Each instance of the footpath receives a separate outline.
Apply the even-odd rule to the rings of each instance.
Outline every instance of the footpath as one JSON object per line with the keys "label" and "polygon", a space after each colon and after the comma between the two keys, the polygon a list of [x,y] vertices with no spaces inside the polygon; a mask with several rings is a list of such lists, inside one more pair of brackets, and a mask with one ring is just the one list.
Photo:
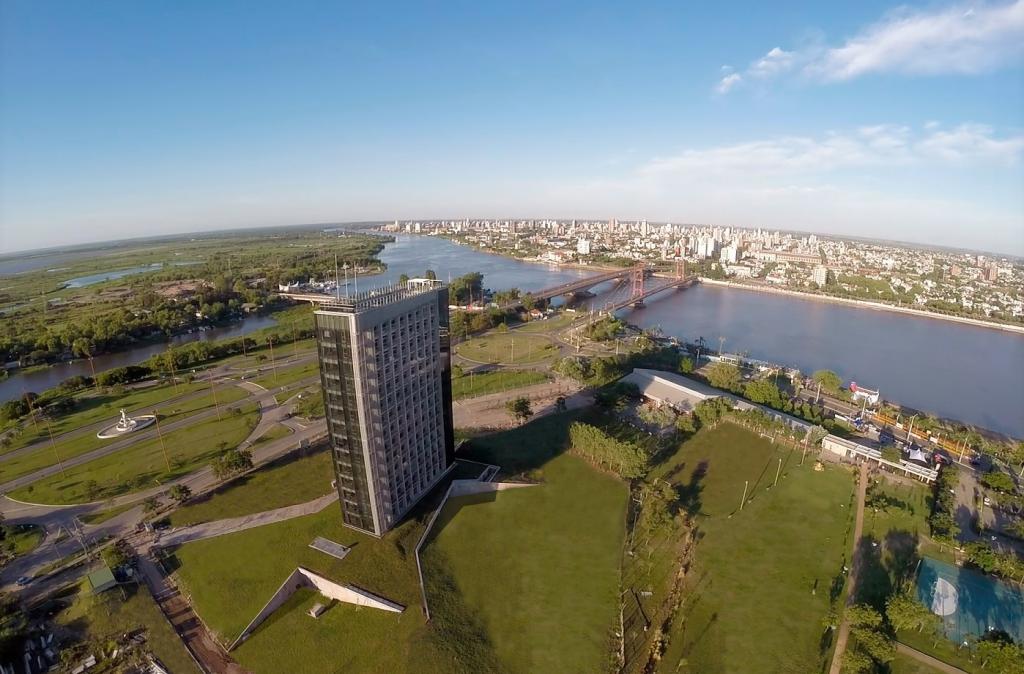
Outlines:
{"label": "footpath", "polygon": [[[855,602],[859,564],[856,555],[858,544],[862,536],[867,485],[868,481],[868,464],[865,462],[860,464],[859,480],[857,498],[857,507],[854,531],[851,546],[851,569],[848,582],[849,588],[847,602],[847,606],[851,606]],[[845,616],[840,626],[833,657],[830,668],[830,674],[840,674],[842,667],[842,657],[845,651],[849,636],[850,628],[849,623]]]}

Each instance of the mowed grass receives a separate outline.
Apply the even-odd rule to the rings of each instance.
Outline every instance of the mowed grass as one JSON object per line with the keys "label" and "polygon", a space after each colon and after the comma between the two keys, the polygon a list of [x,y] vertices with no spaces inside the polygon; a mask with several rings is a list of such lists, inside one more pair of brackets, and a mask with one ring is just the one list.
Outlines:
{"label": "mowed grass", "polygon": [[177,509],[170,515],[171,524],[176,527],[255,513],[309,501],[329,493],[333,476],[330,451],[321,451],[312,455],[276,462],[238,479],[207,497]]}
{"label": "mowed grass", "polygon": [[535,319],[523,324],[519,325],[514,328],[516,332],[539,333],[550,333],[569,326],[575,319],[574,315],[563,314],[544,319]]}
{"label": "mowed grass", "polygon": [[[822,622],[830,607],[830,586],[842,569],[852,527],[851,509],[854,485],[850,472],[830,466],[820,473],[812,470],[813,458],[799,466],[800,451],[773,444],[734,424],[722,423],[718,428],[697,433],[664,467],[661,476],[675,484],[693,514],[700,537],[684,587],[685,601],[658,671],[666,672],[721,673],[750,671],[769,672],[818,672],[830,654],[830,643],[823,638]],[[780,457],[784,462],[779,486],[771,489]],[[752,499],[739,509],[745,481]]]}
{"label": "mowed grass", "polygon": [[939,670],[905,655],[897,654],[896,658],[889,664],[889,674],[941,674]]}
{"label": "mowed grass", "polygon": [[[256,403],[244,403],[237,414],[225,409],[220,421],[215,416],[183,429],[163,434],[163,441],[171,467],[168,471],[160,440],[156,438],[137,443],[116,452],[83,464],[67,468],[64,474],[59,472],[18,489],[11,493],[12,498],[38,503],[69,504],[105,499],[158,485],[187,474],[207,463],[221,451],[220,446],[234,447],[247,437],[259,420],[259,412]],[[96,491],[90,495],[89,481],[96,481]]]}
{"label": "mowed grass", "polygon": [[[126,409],[130,413],[151,413],[152,407],[202,389],[199,384],[180,384],[176,388],[168,384],[164,385],[148,386],[119,395],[108,393],[96,394],[90,390],[79,393],[76,397],[76,408],[73,412],[50,421],[50,427],[55,437],[87,425],[110,419],[112,423],[116,422],[121,408]],[[0,447],[1,455],[39,441],[49,440],[49,431],[37,412],[34,424],[30,415],[24,418],[24,431],[7,447]]]}
{"label": "mowed grass", "polygon": [[22,555],[32,551],[42,542],[44,535],[42,528],[33,524],[27,524],[23,525],[11,525],[6,528],[6,534],[0,543],[3,546],[4,550],[14,556]]}
{"label": "mowed grass", "polygon": [[[0,461],[0,483],[18,478],[57,463],[57,457],[64,461],[123,440],[128,437],[101,439],[96,436],[96,432],[91,430],[66,440],[55,442],[53,447],[46,441],[42,446],[18,456]],[[162,426],[174,422],[201,411],[214,408],[216,404],[225,405],[242,399],[249,395],[246,391],[234,386],[218,386],[216,391],[178,402],[171,402],[165,407],[153,407],[140,409],[137,414],[152,414],[155,409],[160,416]],[[109,420],[112,425],[119,419],[119,414],[115,413]],[[151,426],[142,431],[146,433],[155,433],[155,427]]]}
{"label": "mowed grass", "polygon": [[[330,674],[343,671],[405,673],[480,672],[468,662],[460,664],[454,651],[445,651],[437,645],[442,639],[424,619],[413,551],[425,524],[419,520],[409,520],[379,540],[342,526],[340,507],[335,503],[319,513],[232,534],[186,544],[176,551],[171,564],[178,564],[177,576],[190,595],[197,612],[225,645],[231,643],[298,564],[338,582],[349,583],[406,606],[401,614],[337,603],[316,621],[303,612],[315,599],[310,593],[298,593],[231,654],[247,670],[260,674],[298,671],[297,662],[304,674]],[[342,561],[307,546],[318,535],[353,548]]]}
{"label": "mowed grass", "polygon": [[[191,674],[199,671],[179,638],[164,617],[145,586],[128,584],[123,587],[127,600],[123,599],[121,590],[112,590],[99,595],[93,595],[86,581],[82,581],[75,594],[70,607],[58,614],[57,623],[70,629],[85,640],[103,644],[120,639],[123,634],[139,629],[145,630],[145,648],[152,652],[168,669],[176,674]],[[115,671],[104,669],[102,664],[96,671]]]}
{"label": "mowed grass", "polygon": [[288,385],[307,378],[317,375],[319,371],[318,361],[315,359],[310,362],[299,365],[282,366],[278,365],[275,372],[274,368],[264,372],[258,377],[249,380],[267,389]]}
{"label": "mowed grass", "polygon": [[495,370],[481,373],[467,373],[460,377],[452,378],[452,391],[454,399],[461,399],[524,387],[548,381],[547,375],[542,372],[530,370]]}
{"label": "mowed grass", "polygon": [[451,604],[455,593],[463,608],[458,620],[480,626],[480,637],[491,644],[497,662],[508,672],[599,672],[609,660],[611,629],[618,624],[619,568],[628,488],[624,482],[596,471],[577,457],[561,455],[544,464],[542,485],[500,492],[491,497],[465,497],[450,502],[444,517],[452,518],[423,552],[429,600]]}
{"label": "mowed grass", "polygon": [[535,334],[519,334],[519,331],[504,333],[492,331],[482,336],[473,338],[457,345],[457,354],[475,362],[518,364],[538,362],[558,355],[559,349],[546,337]]}

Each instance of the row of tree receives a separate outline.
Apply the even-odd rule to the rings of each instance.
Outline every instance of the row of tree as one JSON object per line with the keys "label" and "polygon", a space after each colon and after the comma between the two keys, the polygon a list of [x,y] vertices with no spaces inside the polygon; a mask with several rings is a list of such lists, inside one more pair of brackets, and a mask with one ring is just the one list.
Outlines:
{"label": "row of tree", "polygon": [[625,479],[639,478],[646,473],[649,457],[644,449],[632,442],[616,439],[595,426],[580,422],[574,422],[569,427],[570,447],[571,451],[596,465],[613,472]]}

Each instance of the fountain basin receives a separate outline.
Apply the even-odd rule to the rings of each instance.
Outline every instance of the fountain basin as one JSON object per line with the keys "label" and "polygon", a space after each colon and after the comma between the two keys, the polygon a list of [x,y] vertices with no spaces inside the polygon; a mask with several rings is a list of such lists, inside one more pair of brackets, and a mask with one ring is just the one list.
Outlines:
{"label": "fountain basin", "polygon": [[149,426],[156,422],[156,415],[142,415],[127,420],[127,423],[120,421],[105,428],[97,433],[97,437],[101,439],[107,439],[121,437]]}

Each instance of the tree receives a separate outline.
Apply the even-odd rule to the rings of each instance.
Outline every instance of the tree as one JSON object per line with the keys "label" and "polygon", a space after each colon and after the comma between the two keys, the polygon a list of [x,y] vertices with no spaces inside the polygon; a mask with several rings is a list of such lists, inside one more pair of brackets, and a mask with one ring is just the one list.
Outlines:
{"label": "tree", "polygon": [[733,391],[738,389],[741,379],[739,368],[737,366],[719,361],[713,364],[709,367],[707,376],[710,384],[717,388],[729,391]]}
{"label": "tree", "polygon": [[94,501],[98,499],[101,493],[101,488],[98,482],[94,479],[90,479],[84,483],[83,488],[87,501]]}
{"label": "tree", "polygon": [[533,413],[529,399],[525,397],[518,397],[506,403],[506,408],[508,412],[513,418],[521,423],[525,422]]}
{"label": "tree", "polygon": [[102,550],[101,556],[104,562],[109,568],[114,569],[129,564],[131,557],[131,550],[126,541],[120,539]]}
{"label": "tree", "polygon": [[398,279],[399,284],[404,284],[408,283],[409,279],[408,275],[403,273],[399,277],[399,281]]}
{"label": "tree", "polygon": [[679,369],[680,373],[685,374],[689,374],[693,372],[695,368],[693,359],[689,357],[683,357],[680,361],[679,365]]}
{"label": "tree", "polygon": [[151,514],[158,510],[161,505],[158,496],[151,496],[143,501],[143,509],[146,514]]}
{"label": "tree", "polygon": [[424,278],[428,279],[429,280],[436,280],[437,278],[436,274],[433,270],[429,269],[427,269],[424,274]]}
{"label": "tree", "polygon": [[1015,484],[1013,479],[1006,473],[997,469],[995,469],[982,475],[980,481],[989,488],[999,492],[1007,493],[1011,493],[1015,491]]}
{"label": "tree", "polygon": [[837,373],[830,370],[821,369],[816,371],[812,374],[812,378],[815,382],[819,383],[824,390],[830,393],[837,393],[842,385],[842,380]]}
{"label": "tree", "polygon": [[852,627],[865,627],[874,628],[879,627],[882,623],[882,616],[878,611],[869,605],[865,604],[857,604],[847,609],[846,616]]}
{"label": "tree", "polygon": [[851,649],[847,649],[843,654],[842,661],[843,662],[842,671],[849,674],[865,674],[873,670],[874,664],[871,658],[862,652]]}
{"label": "tree", "polygon": [[178,503],[182,503],[188,500],[192,494],[191,489],[186,485],[178,483],[171,486],[168,493],[170,497]]}
{"label": "tree", "polygon": [[882,458],[893,463],[899,463],[902,458],[902,452],[896,445],[887,445],[882,447],[881,452]]}
{"label": "tree", "polygon": [[230,476],[244,471],[253,467],[251,452],[247,450],[232,449],[226,451],[211,462],[211,468],[218,479],[224,479]]}
{"label": "tree", "polygon": [[761,404],[765,404],[774,408],[782,407],[782,398],[780,390],[776,384],[769,379],[759,379],[748,383],[744,390],[744,395],[753,402]]}
{"label": "tree", "polygon": [[876,662],[881,664],[889,662],[895,658],[896,648],[894,641],[886,634],[879,629],[866,627],[853,627],[850,632],[856,639],[857,647],[865,652]]}
{"label": "tree", "polygon": [[556,412],[562,412],[566,411],[567,407],[566,400],[564,396],[560,396],[556,398],[555,405]]}
{"label": "tree", "polygon": [[889,623],[896,632],[906,629],[915,629],[921,631],[928,627],[936,628],[939,624],[939,618],[910,592],[904,591],[890,596],[886,603],[885,613]]}

